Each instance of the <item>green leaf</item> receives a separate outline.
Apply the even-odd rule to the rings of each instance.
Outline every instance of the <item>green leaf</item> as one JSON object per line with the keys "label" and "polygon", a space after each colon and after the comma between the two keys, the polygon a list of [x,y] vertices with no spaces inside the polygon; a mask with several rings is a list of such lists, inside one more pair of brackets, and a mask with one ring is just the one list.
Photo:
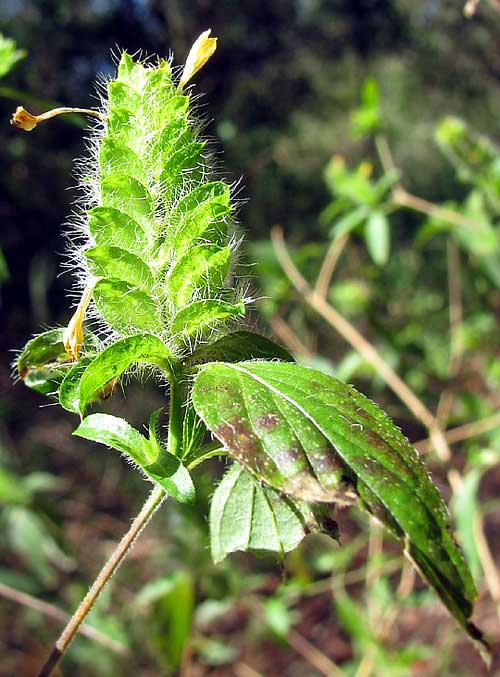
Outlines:
{"label": "green leaf", "polygon": [[92,357],[86,357],[77,362],[66,374],[61,384],[59,391],[59,402],[64,409],[76,414],[80,413],[79,405],[80,397],[80,383],[84,372],[93,359]]}
{"label": "green leaf", "polygon": [[208,299],[206,300],[196,301],[180,310],[172,321],[171,330],[172,335],[179,335],[183,338],[188,338],[202,332],[207,329],[213,328],[227,320],[239,316],[244,316],[245,312],[245,306],[243,301],[233,304],[217,299]]}
{"label": "green leaf", "polygon": [[205,144],[200,142],[193,142],[185,145],[183,144],[170,155],[166,158],[160,178],[161,183],[165,185],[166,192],[166,196],[173,196],[177,187],[184,179],[184,174],[189,173],[190,177],[196,179],[201,177],[200,165],[201,161],[201,154]]}
{"label": "green leaf", "polygon": [[154,613],[150,615],[155,618],[156,634],[152,636],[150,640],[159,655],[168,657],[169,665],[177,668],[181,662],[185,645],[189,638],[191,630],[195,599],[195,588],[192,576],[184,571],[178,571],[165,578],[148,584],[139,592],[138,599],[141,606],[155,604]]}
{"label": "green leaf", "polygon": [[273,341],[259,334],[245,330],[239,330],[228,334],[207,345],[201,345],[192,356],[192,364],[200,364],[206,362],[235,362],[254,359],[277,359],[289,362],[294,362],[292,355],[284,348]]}
{"label": "green leaf", "polygon": [[109,278],[114,278],[146,290],[151,289],[154,283],[153,275],[148,267],[141,258],[121,248],[114,246],[101,245],[86,251],[85,256],[88,262],[90,272],[95,276]]}
{"label": "green leaf", "polygon": [[123,374],[134,363],[158,365],[165,372],[170,371],[170,352],[163,342],[155,336],[148,334],[139,334],[119,340],[102,351],[86,368],[81,377],[79,392],[79,398],[78,411],[83,413],[86,407],[94,398],[96,393],[103,389],[109,382]]}
{"label": "green leaf", "polygon": [[17,369],[26,386],[44,395],[49,395],[56,392],[62,379],[70,367],[70,358],[65,349],[63,343],[64,327],[47,331],[32,339],[26,344],[17,361]]}
{"label": "green leaf", "polygon": [[35,337],[28,342],[17,360],[17,367],[19,375],[23,378],[26,376],[29,370],[38,368],[49,364],[66,362],[70,359],[63,345],[64,327],[47,331]]}
{"label": "green leaf", "polygon": [[0,467],[0,505],[10,505],[21,504],[21,505],[29,503],[33,493],[20,481],[20,477],[8,471],[7,469]]}
{"label": "green leaf", "polygon": [[477,494],[479,485],[482,475],[486,468],[478,467],[473,467],[464,477],[458,491],[454,492],[453,499],[453,511],[455,515],[457,527],[457,532],[463,549],[475,580],[479,580],[481,575],[482,568],[480,555],[478,551],[475,535],[475,525],[480,515]]}
{"label": "green leaf", "polygon": [[85,418],[73,434],[83,438],[103,444],[121,452],[137,464],[149,479],[160,486],[170,495],[177,500],[183,502],[190,502],[194,500],[195,490],[189,473],[177,457],[162,450],[158,454],[155,446],[140,433],[123,419],[105,414],[93,414]]}
{"label": "green leaf", "polygon": [[187,464],[193,457],[200,458],[198,453],[203,441],[203,439],[207,431],[205,424],[198,416],[190,400],[186,405],[183,421],[182,444],[182,457]]}
{"label": "green leaf", "polygon": [[135,179],[125,174],[113,174],[104,178],[100,183],[101,198],[104,206],[116,209],[126,214],[137,222],[147,230],[151,229],[154,224],[154,207],[152,199],[147,189]]}
{"label": "green leaf", "polygon": [[132,330],[155,332],[161,326],[156,302],[146,293],[121,280],[108,279],[99,281],[94,288],[93,295],[97,308],[109,325],[121,333]]}
{"label": "green leaf", "polygon": [[388,220],[383,212],[376,210],[371,213],[365,225],[364,234],[367,247],[372,259],[377,265],[381,266],[386,264],[389,258],[390,242],[390,232]]}
{"label": "green leaf", "polygon": [[210,536],[212,557],[215,564],[221,561],[229,554],[236,551],[269,552],[282,556],[286,552],[293,550],[314,527],[314,519],[312,511],[305,503],[295,501],[268,487],[261,485],[239,464],[235,463],[224,477],[213,495],[210,512]]}
{"label": "green leaf", "polygon": [[130,86],[125,82],[117,80],[115,81],[109,82],[107,87],[110,111],[114,111],[118,109],[124,109],[133,114],[137,109],[140,104],[140,95]]}
{"label": "green leaf", "polygon": [[335,501],[342,481],[347,481],[361,497],[360,505],[373,514],[405,543],[407,554],[417,565],[451,612],[473,638],[480,639],[481,635],[468,621],[476,594],[473,581],[462,555],[451,534],[449,517],[444,504],[415,451],[389,418],[373,403],[350,387],[330,376],[297,365],[267,362],[247,362],[238,364],[207,364],[202,367],[193,387],[193,403],[199,415],[232,456],[263,480],[295,497],[310,501]]}
{"label": "green leaf", "polygon": [[330,237],[334,239],[351,232],[367,218],[370,212],[369,207],[362,205],[350,211],[344,216],[335,222],[330,232]]}
{"label": "green leaf", "polygon": [[177,262],[169,274],[167,282],[168,297],[177,309],[187,304],[196,290],[203,286],[205,292],[217,293],[220,289],[227,274],[231,253],[229,247],[220,248],[215,245],[199,245],[188,250],[186,254]]}
{"label": "green leaf", "polygon": [[203,236],[206,238],[210,231],[214,231],[216,235],[226,232],[225,220],[230,212],[229,202],[230,198],[230,187],[221,181],[208,184],[204,184],[198,187],[186,196],[172,213],[172,224],[178,221],[173,238],[173,246],[176,251],[189,246],[195,241]]}
{"label": "green leaf", "polygon": [[97,245],[102,245],[117,246],[133,253],[142,253],[145,249],[147,245],[147,241],[144,231],[138,223],[119,210],[108,207],[97,207],[89,210],[89,228],[92,235],[95,238]]}
{"label": "green leaf", "polygon": [[51,534],[47,524],[33,511],[22,506],[17,506],[8,509],[5,514],[4,530],[10,546],[23,560],[26,566],[34,573],[35,577],[47,586],[53,586],[57,580],[57,576],[54,565],[57,564],[59,569],[72,569],[74,564],[61,549]]}

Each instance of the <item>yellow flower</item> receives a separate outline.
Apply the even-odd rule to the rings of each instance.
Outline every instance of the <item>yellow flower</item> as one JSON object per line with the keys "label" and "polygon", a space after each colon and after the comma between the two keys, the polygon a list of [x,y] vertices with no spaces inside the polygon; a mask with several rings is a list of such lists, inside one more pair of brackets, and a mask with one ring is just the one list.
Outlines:
{"label": "yellow flower", "polygon": [[18,106],[10,121],[11,124],[17,127],[26,131],[30,131],[34,129],[37,125],[38,121],[38,116],[34,116],[21,106]]}
{"label": "yellow flower", "polygon": [[77,308],[64,332],[63,341],[66,352],[76,361],[79,359],[80,352],[83,342],[83,324],[88,306],[92,297],[92,293],[96,283],[101,278],[91,278],[86,287]]}
{"label": "yellow flower", "polygon": [[178,86],[181,88],[200,70],[216,50],[217,42],[217,38],[210,38],[211,29],[208,29],[199,36],[194,43],[188,55],[180,81]]}

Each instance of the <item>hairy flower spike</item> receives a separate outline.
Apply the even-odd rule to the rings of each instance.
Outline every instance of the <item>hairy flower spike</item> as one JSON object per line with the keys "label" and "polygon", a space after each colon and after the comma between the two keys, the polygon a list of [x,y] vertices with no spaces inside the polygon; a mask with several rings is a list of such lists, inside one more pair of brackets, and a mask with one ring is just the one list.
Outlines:
{"label": "hairy flower spike", "polygon": [[188,55],[182,75],[179,84],[179,88],[182,88],[204,65],[215,52],[217,45],[217,38],[210,38],[211,28],[201,33],[194,43]]}

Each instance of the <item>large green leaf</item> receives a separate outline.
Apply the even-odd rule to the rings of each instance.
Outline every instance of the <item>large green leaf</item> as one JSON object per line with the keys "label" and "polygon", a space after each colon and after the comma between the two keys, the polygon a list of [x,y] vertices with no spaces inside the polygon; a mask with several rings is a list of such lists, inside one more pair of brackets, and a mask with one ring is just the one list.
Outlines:
{"label": "large green leaf", "polygon": [[[117,341],[104,350],[86,367],[81,375],[78,391],[78,402],[77,411],[83,413],[86,407],[94,398],[96,394],[104,388],[109,382],[123,374],[131,365],[136,363],[156,365],[168,372],[170,368],[170,352],[163,342],[158,338],[149,334],[138,334]],[[65,400],[66,405],[71,402],[73,407],[76,402],[75,387],[74,381],[71,385],[72,395]],[[70,407],[66,407],[73,411]]]}
{"label": "large green leaf", "polygon": [[386,415],[373,403],[350,387],[332,377],[308,368],[285,363],[245,362],[237,364],[209,364],[202,366],[193,388],[193,403],[199,415],[232,456],[263,480],[293,496],[309,501],[335,501],[339,492],[341,500],[353,492],[361,496],[359,504],[384,522],[392,532],[404,541],[406,552],[440,596],[450,611],[475,639],[481,638],[479,631],[468,622],[476,595],[474,584],[461,552],[451,534],[450,521],[445,505],[413,448]]}
{"label": "large green leaf", "polygon": [[132,330],[141,331],[157,331],[160,325],[157,304],[149,295],[124,281],[115,279],[103,279],[96,284],[93,291],[94,300],[98,309],[110,326],[122,333]]}
{"label": "large green leaf", "polygon": [[66,374],[60,385],[59,392],[59,402],[64,409],[73,413],[80,413],[79,405],[80,399],[80,385],[83,374],[93,359],[92,357],[85,357],[76,362]]}
{"label": "large green leaf", "polygon": [[28,342],[19,356],[17,362],[17,367],[19,375],[24,378],[30,369],[40,367],[52,363],[57,363],[66,362],[70,359],[64,347],[63,341],[64,327],[47,331],[35,337]]}
{"label": "large green leaf", "polygon": [[152,199],[148,191],[142,184],[132,177],[125,174],[111,174],[104,178],[100,183],[101,196],[103,205],[116,209],[128,215],[147,230],[152,228],[154,224],[154,208]]}
{"label": "large green leaf", "polygon": [[182,502],[190,502],[194,500],[195,490],[189,473],[178,458],[161,449],[146,438],[123,419],[106,414],[92,414],[84,419],[73,434],[111,447],[121,452],[138,465],[148,478],[160,486],[171,496]]}
{"label": "large green leaf", "polygon": [[102,178],[111,174],[123,173],[140,182],[145,181],[145,172],[143,163],[135,153],[124,143],[109,137],[106,137],[102,140],[99,152],[99,162]]}
{"label": "large green leaf", "polygon": [[210,534],[212,557],[215,563],[220,562],[230,553],[238,550],[257,552],[270,552],[281,556],[285,553],[294,549],[309,532],[323,530],[317,521],[310,506],[303,502],[294,500],[281,494],[275,490],[259,483],[240,464],[235,463],[226,474],[214,493],[210,511]]}

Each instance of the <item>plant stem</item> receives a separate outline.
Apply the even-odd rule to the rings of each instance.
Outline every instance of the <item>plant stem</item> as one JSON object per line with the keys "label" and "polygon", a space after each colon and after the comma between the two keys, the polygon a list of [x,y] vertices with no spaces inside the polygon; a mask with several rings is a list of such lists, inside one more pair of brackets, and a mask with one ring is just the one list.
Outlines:
{"label": "plant stem", "polygon": [[39,673],[37,677],[48,677],[61,658],[76,634],[80,626],[90,611],[96,600],[129,551],[137,537],[165,498],[167,494],[159,487],[155,487],[143,506],[140,512],[134,520],[129,530],[123,537],[95,580],[87,594],[59,637],[52,650],[45,664]]}
{"label": "plant stem", "polygon": [[174,373],[170,383],[169,427],[167,446],[167,451],[175,456],[180,456],[182,444],[183,414],[184,394],[182,386],[178,379],[178,375]]}

